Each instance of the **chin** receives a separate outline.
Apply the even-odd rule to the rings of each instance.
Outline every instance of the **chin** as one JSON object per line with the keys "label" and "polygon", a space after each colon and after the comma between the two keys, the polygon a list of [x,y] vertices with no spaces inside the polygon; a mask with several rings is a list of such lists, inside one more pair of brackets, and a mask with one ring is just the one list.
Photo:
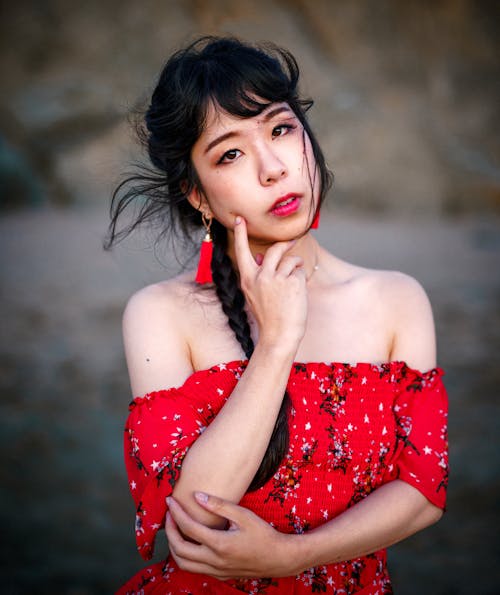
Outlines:
{"label": "chin", "polygon": [[249,233],[249,241],[250,241],[256,244],[265,245],[270,245],[279,242],[284,242],[293,240],[298,239],[304,235],[307,231],[307,230],[299,232],[295,232],[287,231],[283,230],[283,232],[279,232],[266,234],[259,234]]}

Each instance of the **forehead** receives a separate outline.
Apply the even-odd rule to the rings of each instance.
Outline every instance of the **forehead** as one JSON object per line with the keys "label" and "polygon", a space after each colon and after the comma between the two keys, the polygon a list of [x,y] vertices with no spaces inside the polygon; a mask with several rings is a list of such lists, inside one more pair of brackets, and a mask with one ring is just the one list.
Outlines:
{"label": "forehead", "polygon": [[277,113],[286,114],[294,115],[287,102],[271,103],[260,113],[254,116],[246,118],[231,114],[224,110],[217,104],[211,101],[208,106],[203,130],[200,136],[206,139],[220,134],[236,128],[241,128],[246,125],[251,127],[261,125],[268,121]]}

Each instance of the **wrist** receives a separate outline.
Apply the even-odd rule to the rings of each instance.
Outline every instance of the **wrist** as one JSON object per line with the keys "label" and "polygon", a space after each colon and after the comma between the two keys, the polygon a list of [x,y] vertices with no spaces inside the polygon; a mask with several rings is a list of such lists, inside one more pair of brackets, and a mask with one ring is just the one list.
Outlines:
{"label": "wrist", "polygon": [[293,534],[281,534],[283,538],[283,547],[281,547],[283,568],[286,576],[290,576],[299,575],[307,569],[315,565],[314,558],[311,551],[310,545],[310,541],[307,534]]}
{"label": "wrist", "polygon": [[299,344],[300,340],[288,340],[283,337],[272,337],[261,336],[259,338],[254,351],[266,358],[270,358],[278,362],[281,361],[288,363],[293,363]]}
{"label": "wrist", "polygon": [[300,541],[301,536],[294,534],[290,534],[278,533],[279,539],[276,549],[279,559],[277,567],[279,576],[295,576],[299,574],[303,571],[302,565]]}

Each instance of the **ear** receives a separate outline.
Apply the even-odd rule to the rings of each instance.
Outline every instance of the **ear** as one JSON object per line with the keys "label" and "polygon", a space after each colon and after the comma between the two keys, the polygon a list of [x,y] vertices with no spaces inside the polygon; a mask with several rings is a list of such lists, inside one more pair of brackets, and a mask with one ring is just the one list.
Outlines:
{"label": "ear", "polygon": [[211,212],[210,206],[204,194],[200,191],[198,187],[194,186],[190,193],[186,195],[188,202],[197,210],[201,213],[208,217],[213,217],[212,210]]}

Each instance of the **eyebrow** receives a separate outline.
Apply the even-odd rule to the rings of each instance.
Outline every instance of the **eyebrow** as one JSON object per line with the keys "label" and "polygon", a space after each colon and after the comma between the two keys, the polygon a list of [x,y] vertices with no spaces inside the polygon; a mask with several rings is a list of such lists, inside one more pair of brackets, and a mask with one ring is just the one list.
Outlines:
{"label": "eyebrow", "polygon": [[[234,130],[225,133],[217,137],[210,142],[205,149],[204,154],[208,153],[212,149],[217,145],[225,140],[229,138],[235,137],[240,135],[240,131]],[[275,116],[283,112],[291,112],[293,115],[293,112],[289,106],[280,106],[266,112],[262,115],[265,121],[269,121],[271,119]]]}

